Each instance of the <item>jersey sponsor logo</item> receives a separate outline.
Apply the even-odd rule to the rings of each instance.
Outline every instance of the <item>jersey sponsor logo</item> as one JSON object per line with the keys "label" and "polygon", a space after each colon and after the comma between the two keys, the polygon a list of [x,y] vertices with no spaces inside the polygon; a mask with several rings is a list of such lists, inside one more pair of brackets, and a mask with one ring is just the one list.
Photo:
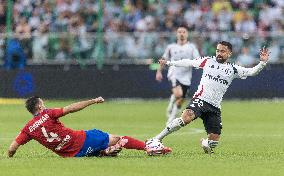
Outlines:
{"label": "jersey sponsor logo", "polygon": [[44,114],[41,118],[33,123],[33,125],[29,126],[29,131],[32,132],[36,129],[42,124],[47,121],[49,117],[48,114]]}
{"label": "jersey sponsor logo", "polygon": [[55,149],[57,151],[61,150],[63,146],[71,140],[71,136],[70,135],[66,135],[64,139],[62,141]]}
{"label": "jersey sponsor logo", "polygon": [[216,76],[214,76],[210,74],[207,73],[205,76],[206,79],[206,77],[210,80],[212,80],[225,85],[228,85],[228,81],[224,79],[222,79],[221,80],[220,75]]}

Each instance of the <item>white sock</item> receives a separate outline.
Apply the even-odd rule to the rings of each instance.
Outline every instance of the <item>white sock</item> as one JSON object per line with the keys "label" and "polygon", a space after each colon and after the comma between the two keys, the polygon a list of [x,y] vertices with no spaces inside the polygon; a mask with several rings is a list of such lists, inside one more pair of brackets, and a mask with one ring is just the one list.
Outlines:
{"label": "white sock", "polygon": [[167,109],[167,114],[168,120],[172,111],[172,109],[176,99],[175,98],[174,94],[172,94],[170,98],[170,99]]}
{"label": "white sock", "polygon": [[175,119],[166,126],[166,127],[161,133],[154,137],[155,138],[161,140],[166,136],[170,134],[175,131],[179,130],[181,127],[185,126],[185,124],[182,118],[177,118]]}
{"label": "white sock", "polygon": [[174,120],[180,112],[181,108],[180,106],[179,108],[176,104],[176,102],[173,106],[172,111],[169,117],[168,118],[167,124]]}
{"label": "white sock", "polygon": [[218,146],[219,141],[209,140],[208,138],[206,139],[202,139],[202,143],[201,141],[202,146],[208,147],[212,149],[213,149]]}
{"label": "white sock", "polygon": [[219,141],[209,140],[208,141],[208,146],[212,149],[218,146]]}

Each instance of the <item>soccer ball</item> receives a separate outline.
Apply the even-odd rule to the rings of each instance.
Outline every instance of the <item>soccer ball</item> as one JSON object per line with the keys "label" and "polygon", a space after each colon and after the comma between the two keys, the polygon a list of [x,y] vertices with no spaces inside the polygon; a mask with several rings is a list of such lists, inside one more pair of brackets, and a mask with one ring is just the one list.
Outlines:
{"label": "soccer ball", "polygon": [[160,151],[164,149],[164,146],[160,140],[153,138],[154,139],[147,140],[145,144],[147,150],[154,151]]}

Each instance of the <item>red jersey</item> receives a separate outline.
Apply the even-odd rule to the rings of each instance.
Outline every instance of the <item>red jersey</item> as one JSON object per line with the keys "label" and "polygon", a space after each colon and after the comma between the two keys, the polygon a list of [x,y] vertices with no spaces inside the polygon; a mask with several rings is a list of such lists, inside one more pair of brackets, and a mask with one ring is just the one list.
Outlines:
{"label": "red jersey", "polygon": [[17,136],[16,141],[18,144],[22,145],[33,139],[37,141],[44,146],[49,149],[53,151],[57,154],[63,157],[72,157],[76,155],[80,150],[83,146],[86,136],[85,132],[83,130],[77,131],[67,128],[59,121],[59,117],[63,116],[63,108],[56,109],[46,109],[42,112],[29,121],[21,131],[19,135]]}

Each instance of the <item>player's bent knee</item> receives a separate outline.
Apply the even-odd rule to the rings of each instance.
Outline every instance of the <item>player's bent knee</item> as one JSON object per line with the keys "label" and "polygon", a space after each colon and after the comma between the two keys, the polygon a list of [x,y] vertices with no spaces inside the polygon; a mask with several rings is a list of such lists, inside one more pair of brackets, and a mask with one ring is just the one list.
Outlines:
{"label": "player's bent knee", "polygon": [[176,99],[176,101],[182,99],[183,97],[181,96],[183,96],[182,92],[180,93],[175,93],[174,95]]}
{"label": "player's bent knee", "polygon": [[109,136],[109,146],[113,146],[114,145],[120,140],[120,136],[111,134]]}
{"label": "player's bent knee", "polygon": [[182,98],[184,97],[182,97],[183,95],[182,91],[175,91],[174,93],[173,91],[174,97],[175,95],[176,101],[177,101]]}
{"label": "player's bent knee", "polygon": [[182,117],[185,124],[189,124],[195,117],[195,115],[193,111],[194,110],[189,109],[185,109],[182,114]]}
{"label": "player's bent knee", "polygon": [[184,102],[184,98],[181,97],[177,99],[176,102],[177,106],[182,106],[183,102]]}

